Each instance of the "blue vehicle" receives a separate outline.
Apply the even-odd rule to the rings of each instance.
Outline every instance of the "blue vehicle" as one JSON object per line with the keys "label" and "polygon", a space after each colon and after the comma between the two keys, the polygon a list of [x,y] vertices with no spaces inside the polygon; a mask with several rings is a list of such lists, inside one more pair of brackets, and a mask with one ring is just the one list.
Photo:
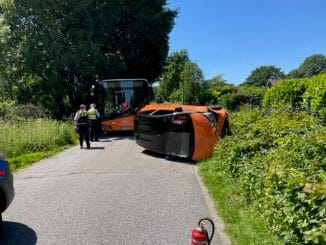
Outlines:
{"label": "blue vehicle", "polygon": [[14,197],[13,176],[12,171],[11,173],[10,167],[8,163],[5,159],[3,155],[0,152],[0,225],[2,222],[2,212],[4,212],[8,207],[12,201]]}

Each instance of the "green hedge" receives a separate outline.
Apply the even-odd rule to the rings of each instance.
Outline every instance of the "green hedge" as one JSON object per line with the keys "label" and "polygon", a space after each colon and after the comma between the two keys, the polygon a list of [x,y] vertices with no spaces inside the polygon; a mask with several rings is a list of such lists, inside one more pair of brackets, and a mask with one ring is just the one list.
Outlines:
{"label": "green hedge", "polygon": [[[233,135],[225,138],[218,143],[213,157],[214,161],[209,164],[203,162],[201,169],[205,175],[211,178],[217,178],[221,181],[226,176],[231,176],[238,182],[241,187],[238,191],[239,196],[245,198],[247,205],[257,212],[255,213],[265,219],[270,230],[281,237],[288,244],[326,244],[326,128],[320,125],[311,117],[304,113],[290,113],[280,110],[266,114],[258,110],[244,110],[235,114],[231,114],[231,122]],[[226,177],[225,184],[229,182]]]}
{"label": "green hedge", "polygon": [[304,94],[303,93],[303,98],[307,101],[309,98],[311,105],[311,112],[323,118],[324,121],[326,121],[326,74],[322,74],[320,75],[315,77],[309,82],[306,90]]}
{"label": "green hedge", "polygon": [[326,74],[321,74],[310,78],[298,79],[287,79],[280,82],[275,85],[265,93],[263,100],[263,106],[268,107],[285,106],[289,106],[293,108],[298,108],[305,109],[310,112],[326,120]]}
{"label": "green hedge", "polygon": [[250,86],[238,86],[234,92],[230,93],[223,94],[217,98],[219,104],[223,105],[224,106],[229,110],[233,111],[235,110],[239,110],[241,106],[246,105],[248,105],[254,107],[259,107],[262,105],[262,101],[266,88],[262,87]]}
{"label": "green hedge", "polygon": [[302,96],[306,89],[309,79],[286,79],[276,84],[265,93],[263,100],[263,105],[266,106],[282,106],[287,105],[295,107],[300,107],[302,104],[303,100]]}

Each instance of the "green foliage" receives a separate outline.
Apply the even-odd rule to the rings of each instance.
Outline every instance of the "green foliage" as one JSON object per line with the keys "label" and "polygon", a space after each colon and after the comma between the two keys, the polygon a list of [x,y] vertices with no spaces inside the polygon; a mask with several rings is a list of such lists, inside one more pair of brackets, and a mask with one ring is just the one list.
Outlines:
{"label": "green foliage", "polygon": [[[0,20],[0,82],[0,97],[1,101],[8,100],[16,100],[16,91],[19,87],[19,83],[20,79],[24,76],[22,71],[23,65],[23,60],[20,54],[20,50],[21,50],[19,45],[15,45],[9,40],[11,36],[9,26],[5,24],[4,17],[1,13]],[[0,8],[3,3],[0,2]]]}
{"label": "green foliage", "polygon": [[283,78],[285,75],[281,69],[274,66],[260,66],[251,72],[251,74],[247,77],[245,83],[244,81],[243,85],[251,85],[260,87],[265,86],[268,79],[272,78],[274,79]]}
{"label": "green foliage", "polygon": [[222,74],[209,80],[204,81],[201,88],[200,101],[201,104],[219,104],[225,106],[229,110],[238,110],[241,106],[246,105],[253,107],[261,106],[263,96],[266,90],[266,87],[260,87],[247,85],[235,86],[226,82],[222,77]]}
{"label": "green foliage", "polygon": [[168,56],[166,64],[163,68],[163,72],[160,81],[159,92],[163,97],[166,100],[170,100],[174,101],[178,100],[178,99],[177,95],[173,95],[173,99],[172,96],[170,99],[170,96],[178,90],[181,83],[181,74],[183,70],[185,65],[191,59],[189,59],[187,50],[180,50],[182,51],[177,51],[172,53]]}
{"label": "green foliage", "polygon": [[232,180],[238,183],[238,194],[240,198],[245,200],[247,206],[256,211],[256,215],[266,219],[269,230],[283,239],[286,244],[326,244],[326,177],[325,173],[326,167],[326,128],[320,125],[311,117],[304,113],[290,113],[281,110],[265,114],[256,108],[255,110],[244,110],[231,115],[231,119],[233,135],[225,138],[217,144],[213,163],[203,164],[202,168],[206,176],[220,180],[220,185],[223,185],[223,179],[226,175],[225,185],[229,180],[227,176],[231,176]]}
{"label": "green foliage", "polygon": [[190,61],[188,61],[184,66],[182,73],[180,75],[181,80],[179,86],[180,91],[181,89],[181,96],[182,94],[181,100],[186,104],[190,104],[199,103],[199,98],[201,85],[203,81],[203,75],[202,71],[197,64]]}
{"label": "green foliage", "polygon": [[[242,187],[241,183],[237,181],[228,170],[225,169],[225,165],[217,164],[215,156],[200,164],[200,169],[204,182],[208,189],[211,196],[213,196],[218,212],[222,217],[224,222],[225,228],[233,244],[238,245],[281,245],[285,243],[275,235],[270,232],[264,218],[260,216],[258,211],[247,204],[246,199],[241,193],[240,191]],[[220,144],[224,144],[224,139],[218,143]]]}
{"label": "green foliage", "polygon": [[320,117],[324,120],[326,119],[326,74],[320,74],[320,75],[308,78],[294,79],[286,79],[280,82],[275,85],[265,93],[263,101],[263,105],[266,107],[283,106],[288,106],[293,108],[297,108],[306,109],[310,114],[310,112]]}
{"label": "green foliage", "polygon": [[200,94],[201,88],[203,81],[203,75],[202,71],[197,64],[189,60],[188,54],[186,50],[183,50],[172,53],[168,58],[167,63],[164,67],[162,76],[160,82],[159,92],[163,97],[166,100],[177,103],[183,103],[190,104],[199,103]]}
{"label": "green foliage", "polygon": [[45,117],[45,113],[43,109],[40,107],[30,104],[26,105],[17,105],[14,109],[13,114],[21,118],[28,118],[26,119],[35,118],[33,119]]}
{"label": "green foliage", "polygon": [[[4,71],[0,77],[4,82],[4,89],[0,88],[1,95],[16,101],[16,93],[13,88],[21,89],[27,100],[21,103],[35,103],[39,102],[47,109],[59,116],[66,113],[62,108],[70,109],[85,101],[89,95],[89,89],[96,79],[122,77],[144,77],[151,81],[159,76],[168,53],[168,34],[172,29],[177,12],[167,8],[165,0],[139,1],[116,0],[110,1],[85,0],[81,1],[37,0],[22,1],[14,0],[1,3],[4,20],[3,25],[7,27],[5,35],[1,36],[4,41],[0,49],[0,70]],[[35,82],[27,81],[31,76]],[[20,99],[25,100],[21,95]]]}
{"label": "green foliage", "polygon": [[286,76],[288,78],[298,78],[302,77],[302,76],[299,71],[298,69],[294,69],[290,71]]}
{"label": "green foliage", "polygon": [[306,84],[308,85],[306,90],[302,97],[303,97],[305,101],[305,104],[307,107],[309,102],[311,107],[311,112],[319,116],[326,122],[326,74],[321,74],[319,75],[314,77]]}
{"label": "green foliage", "polygon": [[282,106],[301,107],[302,105],[303,100],[302,96],[306,89],[306,87],[308,80],[302,79],[286,79],[276,84],[266,92],[264,97],[263,100],[263,105],[266,106]]}
{"label": "green foliage", "polygon": [[218,103],[224,106],[230,110],[236,110],[240,109],[241,106],[247,105],[253,107],[261,106],[262,102],[262,99],[267,88],[263,87],[249,86],[238,86],[230,93],[225,93],[221,95],[218,99]]}
{"label": "green foliage", "polygon": [[45,119],[18,119],[20,120],[0,121],[0,139],[1,151],[3,151],[8,158],[17,157],[28,153],[44,151],[48,151],[58,147],[74,144],[76,142],[77,136],[71,124],[67,122],[61,122]]}
{"label": "green foliage", "polygon": [[9,118],[7,117],[10,116],[15,105],[15,102],[13,101],[2,101],[4,102],[0,102],[0,120],[3,119]]}
{"label": "green foliage", "polygon": [[16,171],[25,167],[29,165],[45,158],[53,155],[69,147],[69,145],[64,145],[66,146],[57,146],[57,147],[50,150],[49,150],[38,152],[25,153],[25,154],[15,157],[8,158],[8,161],[12,170]]}
{"label": "green foliage", "polygon": [[298,67],[300,68],[291,71],[287,76],[291,78],[295,78],[310,77],[326,71],[326,59],[325,55],[319,54],[315,54],[306,58],[303,63]]}
{"label": "green foliage", "polygon": [[3,101],[5,102],[0,102],[0,120],[15,120],[22,121],[22,120],[34,118],[34,119],[39,118],[45,117],[47,115],[46,114],[42,107],[37,106],[32,104],[22,104],[16,105],[15,102],[11,101]]}
{"label": "green foliage", "polygon": [[182,94],[182,90],[180,89],[175,90],[174,93],[173,91],[169,97],[169,102],[177,103],[182,104],[182,99],[183,95]]}
{"label": "green foliage", "polygon": [[233,93],[236,91],[236,87],[234,85],[227,83],[227,81],[223,79],[223,75],[217,75],[211,79],[207,80],[202,83],[201,89],[200,98],[199,97],[200,104],[216,104],[221,103],[220,99],[223,95]]}

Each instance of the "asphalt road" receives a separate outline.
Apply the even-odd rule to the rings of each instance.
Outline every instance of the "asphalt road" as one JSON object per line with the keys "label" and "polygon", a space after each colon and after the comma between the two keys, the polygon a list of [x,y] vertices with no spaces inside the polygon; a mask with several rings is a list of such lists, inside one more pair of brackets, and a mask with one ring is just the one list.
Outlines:
{"label": "asphalt road", "polygon": [[[76,146],[53,157],[41,161],[14,176],[16,195],[13,202],[7,211],[3,213],[4,225],[2,234],[0,238],[0,244],[99,244],[121,245],[156,244],[174,245],[185,244],[190,244],[190,234],[200,217],[211,217],[218,223],[218,219],[210,209],[195,172],[196,166],[190,163],[170,161],[147,153],[135,143],[132,136],[121,136],[103,139],[99,142],[93,142],[91,150],[81,149]],[[221,229],[217,231],[212,244],[229,244],[229,241]]]}

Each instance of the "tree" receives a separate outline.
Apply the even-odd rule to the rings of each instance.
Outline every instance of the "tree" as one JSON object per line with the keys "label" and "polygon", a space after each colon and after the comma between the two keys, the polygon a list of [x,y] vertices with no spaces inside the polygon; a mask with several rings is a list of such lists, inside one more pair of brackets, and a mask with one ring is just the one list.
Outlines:
{"label": "tree", "polygon": [[236,88],[231,84],[227,83],[227,82],[224,78],[223,80],[223,75],[217,75],[211,79],[207,80],[204,81],[201,88],[200,101],[201,104],[216,104],[220,103],[220,97],[224,95],[225,94],[229,94],[235,92]]}
{"label": "tree", "polygon": [[302,76],[302,75],[298,69],[294,69],[290,71],[286,76],[289,78],[301,78]]}
{"label": "tree", "polygon": [[256,106],[261,106],[263,97],[264,94],[267,89],[266,87],[259,87],[251,85],[242,85],[240,86],[234,87],[234,91],[231,93],[226,93],[222,94],[219,98],[219,103],[224,106],[225,106],[230,110],[237,110],[243,105],[247,105],[251,107]]}
{"label": "tree", "polygon": [[310,77],[318,74],[322,72],[326,72],[326,58],[324,55],[320,54],[314,54],[316,55],[312,55],[306,58],[299,68],[298,67],[299,75],[302,77]]}
{"label": "tree", "polygon": [[146,78],[152,81],[160,75],[168,52],[168,35],[172,29],[177,12],[166,8],[166,0],[140,1],[116,0],[109,1],[91,0],[69,1],[55,0],[31,0],[27,1],[14,0],[1,4],[6,23],[10,28],[11,33],[7,37],[7,43],[20,47],[20,53],[24,62],[24,71],[28,74],[39,77],[41,82],[37,87],[49,96],[55,103],[51,105],[53,110],[59,113],[66,100],[74,107],[81,102],[86,100],[89,93],[89,88],[96,79],[122,77],[139,77]]}
{"label": "tree", "polygon": [[19,52],[20,49],[19,46],[11,45],[6,39],[10,34],[10,30],[8,26],[4,24],[4,20],[3,16],[0,16],[0,58],[1,56],[0,63],[0,91],[1,101],[9,100],[14,101],[16,98],[16,91],[19,86],[18,85],[20,79],[22,75],[19,70],[22,64],[21,59]]}
{"label": "tree", "polygon": [[[167,59],[166,65],[164,66],[162,75],[159,83],[160,83],[159,91],[163,98],[167,100],[170,100],[171,95],[177,91],[181,82],[181,74],[183,70],[186,63],[190,61],[187,50],[183,50],[177,51],[170,54]],[[172,97],[180,97],[175,95]]]}
{"label": "tree", "polygon": [[272,78],[275,79],[280,79],[284,77],[285,76],[283,72],[281,69],[274,66],[260,66],[251,72],[251,73],[246,79],[246,81],[241,85],[252,85],[260,87],[265,85],[268,79]]}
{"label": "tree", "polygon": [[181,82],[179,85],[179,89],[181,90],[182,100],[182,102],[186,104],[190,104],[199,103],[199,101],[200,89],[203,82],[203,73],[202,71],[196,63],[189,61],[184,65],[184,67],[182,73],[180,74]]}

